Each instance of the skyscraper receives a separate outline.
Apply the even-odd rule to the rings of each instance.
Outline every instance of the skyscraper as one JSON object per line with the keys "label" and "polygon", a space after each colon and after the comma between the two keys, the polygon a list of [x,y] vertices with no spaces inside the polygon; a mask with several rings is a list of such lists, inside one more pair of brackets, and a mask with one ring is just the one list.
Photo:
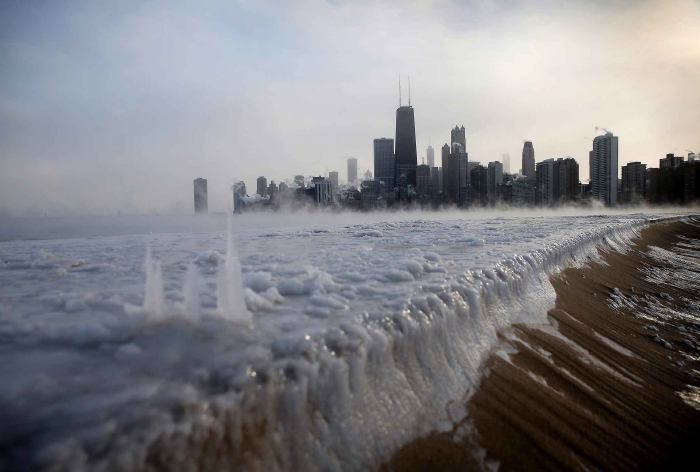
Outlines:
{"label": "skyscraper", "polygon": [[417,181],[416,186],[416,193],[420,196],[424,195],[428,195],[430,191],[430,167],[425,164],[421,164],[416,167],[416,177]]}
{"label": "skyscraper", "polygon": [[622,179],[622,202],[629,203],[640,201],[645,197],[646,191],[646,164],[642,164],[641,162],[629,162],[626,166],[622,166],[621,171]]}
{"label": "skyscraper", "polygon": [[446,199],[449,192],[449,165],[450,151],[450,147],[446,142],[441,149],[442,182],[442,188],[441,190]]}
{"label": "skyscraper", "polygon": [[613,135],[610,131],[605,134],[594,138],[593,145],[593,149],[589,152],[590,174],[591,191],[593,198],[600,201],[606,205],[611,206],[617,204],[618,168],[618,137]]}
{"label": "skyscraper", "polygon": [[427,148],[426,152],[427,160],[427,165],[432,168],[435,166],[434,157],[434,149],[430,144]]}
{"label": "skyscraper", "polygon": [[414,110],[409,101],[409,106],[400,106],[396,111],[396,130],[395,153],[395,161],[396,167],[395,178],[397,182],[402,173],[406,176],[406,184],[416,187],[416,174],[417,158],[415,129]]}
{"label": "skyscraper", "polygon": [[522,174],[527,177],[535,177],[535,164],[534,149],[533,145],[531,141],[525,141],[522,153]]}
{"label": "skyscraper", "polygon": [[488,162],[487,173],[487,193],[490,201],[497,201],[503,181],[503,167],[501,162],[498,161]]}
{"label": "skyscraper", "polygon": [[547,159],[536,164],[536,202],[540,205],[553,205],[555,202],[555,187],[557,179],[555,173],[554,165],[555,163],[554,159]]}
{"label": "skyscraper", "polygon": [[451,145],[457,143],[461,145],[463,150],[466,152],[466,134],[464,125],[460,127],[455,125],[455,128],[451,130]]}
{"label": "skyscraper", "polygon": [[337,194],[338,189],[339,185],[339,173],[336,171],[330,171],[329,174],[328,178],[331,182],[334,195]]}
{"label": "skyscraper", "polygon": [[243,202],[243,198],[246,194],[246,187],[244,181],[240,181],[233,184],[232,188],[233,196],[233,213],[238,214],[242,212]]}
{"label": "skyscraper", "polygon": [[510,173],[511,172],[510,167],[510,156],[508,153],[504,153],[502,156],[503,171],[506,173]]}
{"label": "skyscraper", "polygon": [[198,178],[193,181],[194,187],[194,207],[195,213],[208,213],[208,201],[207,180],[203,178]]}
{"label": "skyscraper", "polygon": [[347,177],[349,185],[355,185],[357,182],[357,159],[351,157],[347,159]]}
{"label": "skyscraper", "polygon": [[394,156],[394,140],[387,138],[379,138],[374,140],[374,178],[383,182],[387,191],[389,191],[394,188],[395,157]]}
{"label": "skyscraper", "polygon": [[572,158],[560,158],[555,161],[554,169],[555,175],[555,200],[562,202],[570,202],[575,200],[579,192],[579,167],[577,162]]}
{"label": "skyscraper", "polygon": [[256,190],[258,195],[263,196],[267,195],[267,179],[263,176],[259,176],[261,177],[258,177],[256,182],[257,186]]}

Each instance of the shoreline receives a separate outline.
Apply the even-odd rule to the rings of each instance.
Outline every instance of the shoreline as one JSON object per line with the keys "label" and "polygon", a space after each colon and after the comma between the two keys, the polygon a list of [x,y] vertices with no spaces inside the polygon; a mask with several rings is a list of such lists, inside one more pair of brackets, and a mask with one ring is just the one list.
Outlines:
{"label": "shoreline", "polygon": [[[655,223],[644,229],[627,252],[601,251],[601,259],[577,268],[568,268],[550,278],[556,294],[556,306],[548,312],[549,323],[541,325],[514,325],[512,329],[500,334],[500,346],[486,361],[481,382],[466,402],[467,416],[450,431],[424,437],[402,447],[382,470],[455,470],[491,468],[497,466],[502,469],[601,469],[656,468],[680,463],[691,450],[690,441],[700,436],[700,411],[697,400],[700,381],[691,371],[700,369],[700,323],[691,318],[677,319],[660,315],[670,310],[681,312],[700,302],[700,294],[690,292],[672,281],[651,282],[641,268],[667,265],[666,270],[674,270],[674,263],[661,261],[651,253],[652,246],[668,251],[685,238],[700,240],[700,221],[695,217],[693,225],[682,221]],[[700,253],[695,250],[694,257],[699,264]]]}

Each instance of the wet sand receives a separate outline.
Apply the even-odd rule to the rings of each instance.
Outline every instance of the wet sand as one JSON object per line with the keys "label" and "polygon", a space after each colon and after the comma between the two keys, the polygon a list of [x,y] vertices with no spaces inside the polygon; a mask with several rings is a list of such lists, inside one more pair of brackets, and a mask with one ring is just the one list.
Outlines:
{"label": "wet sand", "polygon": [[[661,316],[657,312],[687,313],[700,304],[700,291],[669,280],[658,283],[647,281],[643,268],[663,266],[674,270],[673,263],[655,258],[649,253],[653,245],[674,252],[676,244],[686,238],[700,240],[700,218],[693,219],[694,225],[683,222],[651,224],[627,253],[604,252],[601,260],[580,268],[568,268],[551,278],[556,294],[556,307],[548,312],[550,323],[542,326],[518,325],[502,336],[501,346],[487,361],[482,381],[466,402],[468,415],[449,432],[433,434],[404,446],[381,470],[477,470],[498,466],[500,470],[621,469],[657,469],[689,464],[700,436],[700,388],[700,361],[700,324],[697,317]],[[615,296],[638,300],[639,304],[613,308]],[[700,251],[686,256],[700,264]]]}

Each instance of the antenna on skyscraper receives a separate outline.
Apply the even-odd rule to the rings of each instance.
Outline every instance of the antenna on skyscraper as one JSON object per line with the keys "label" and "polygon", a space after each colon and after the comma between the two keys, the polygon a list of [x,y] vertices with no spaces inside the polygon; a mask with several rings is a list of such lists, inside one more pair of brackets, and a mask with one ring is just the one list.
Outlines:
{"label": "antenna on skyscraper", "polygon": [[410,108],[411,104],[411,93],[410,80],[410,76],[408,76],[408,105]]}
{"label": "antenna on skyscraper", "polygon": [[398,83],[399,87],[399,107],[401,107],[402,103],[401,88],[400,73],[399,75],[399,79]]}

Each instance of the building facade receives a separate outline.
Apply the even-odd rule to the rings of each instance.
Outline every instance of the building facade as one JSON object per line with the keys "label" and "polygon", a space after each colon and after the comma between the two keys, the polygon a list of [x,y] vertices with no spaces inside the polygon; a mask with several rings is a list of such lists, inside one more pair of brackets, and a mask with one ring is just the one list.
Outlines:
{"label": "building facade", "polygon": [[194,191],[194,211],[199,214],[208,212],[208,199],[207,180],[203,178],[198,178],[193,181]]}
{"label": "building facade", "polygon": [[395,169],[394,140],[387,138],[379,138],[374,140],[374,178],[384,182],[385,188],[390,189],[394,188]]}
{"label": "building facade", "polygon": [[536,173],[535,162],[534,148],[531,141],[525,141],[524,144],[522,154],[522,174],[527,177],[535,178],[535,171]]}
{"label": "building facade", "polygon": [[627,203],[634,203],[639,202],[645,198],[646,194],[646,164],[642,164],[641,162],[631,162],[621,168],[622,182],[622,202]]}
{"label": "building facade", "polygon": [[416,176],[417,158],[415,126],[414,111],[413,106],[400,106],[396,111],[395,159],[395,182],[399,182],[399,179],[402,174],[406,176],[406,184],[415,187],[416,183]]}
{"label": "building facade", "polygon": [[352,157],[347,159],[347,173],[348,185],[357,185],[357,159]]}
{"label": "building facade", "polygon": [[608,206],[613,206],[617,204],[618,182],[618,137],[613,135],[610,131],[605,133],[607,134],[594,138],[593,144],[593,149],[589,152],[590,178],[592,198]]}
{"label": "building facade", "polygon": [[418,196],[429,195],[430,193],[430,185],[431,181],[430,172],[430,168],[427,164],[422,164],[417,166],[416,171],[416,192]]}
{"label": "building facade", "polygon": [[263,197],[267,195],[267,179],[263,176],[261,176],[257,178],[256,184],[256,193],[261,196]]}
{"label": "building facade", "polygon": [[428,166],[432,168],[433,167],[435,166],[434,152],[434,148],[430,145],[427,147],[426,154],[426,158]]}

